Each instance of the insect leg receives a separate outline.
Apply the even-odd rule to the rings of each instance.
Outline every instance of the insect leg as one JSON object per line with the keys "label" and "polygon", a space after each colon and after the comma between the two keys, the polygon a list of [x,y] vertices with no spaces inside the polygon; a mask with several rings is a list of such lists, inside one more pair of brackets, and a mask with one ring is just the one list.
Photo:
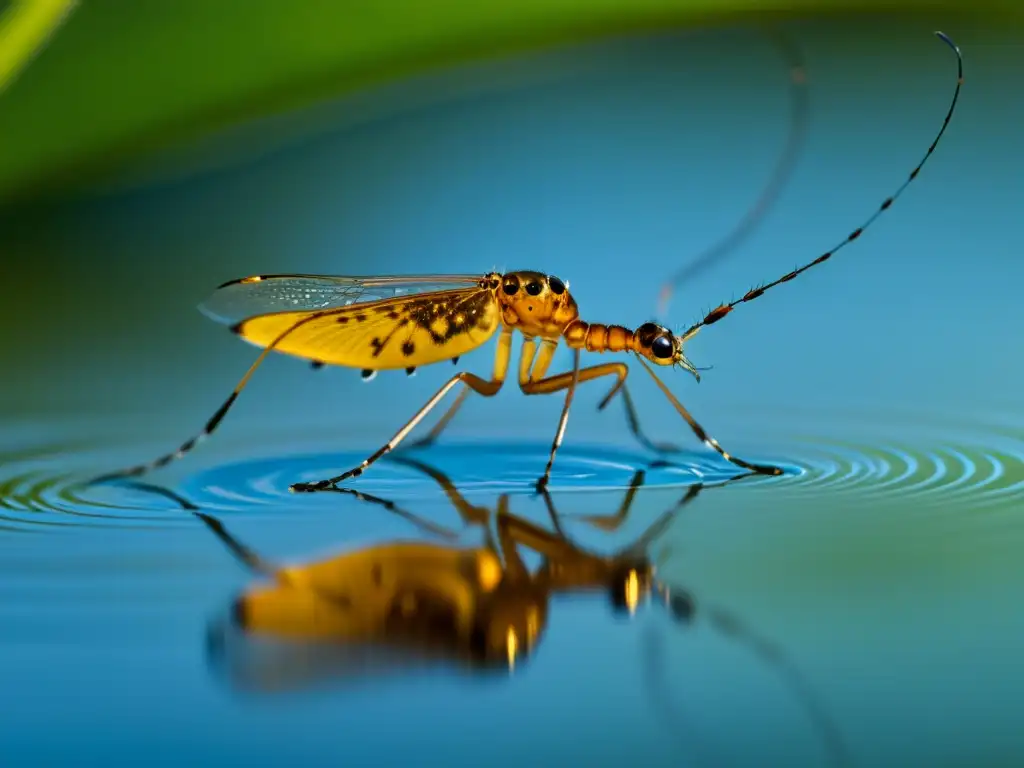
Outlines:
{"label": "insect leg", "polygon": [[427,402],[387,443],[358,465],[336,476],[315,482],[293,484],[289,489],[294,492],[306,492],[326,489],[346,479],[359,476],[372,464],[396,448],[415,427],[444,397],[452,388],[461,383],[479,394],[489,397],[498,393],[504,383],[511,351],[511,330],[503,330],[498,342],[493,376],[489,381],[469,372],[460,372],[447,381]]}
{"label": "insect leg", "polygon": [[598,405],[598,410],[603,410],[614,397],[621,391],[627,423],[630,430],[639,443],[656,453],[677,453],[682,449],[678,446],[670,443],[656,443],[646,436],[641,429],[638,416],[632,398],[624,381],[621,386],[612,390]]}
{"label": "insect leg", "polygon": [[[555,437],[553,441],[548,461],[544,473],[537,483],[537,490],[544,490],[547,486],[557,451],[564,437],[570,406],[579,380],[580,370],[580,350],[577,348],[573,350],[574,356],[574,362],[570,380],[566,390],[566,396]],[[528,391],[523,387],[524,392]]]}
{"label": "insect leg", "polygon": [[[626,412],[627,423],[634,437],[644,446],[653,452],[662,453],[680,452],[680,447],[670,443],[656,443],[646,436],[641,429],[635,407],[625,382],[629,372],[627,364],[617,362],[602,364],[582,369],[580,373],[580,382],[587,381],[604,376],[617,375],[617,380],[608,393],[598,405],[598,410],[603,410],[613,398],[621,392]],[[560,374],[543,379],[535,378],[538,371],[534,370],[533,379],[526,378],[525,382],[521,376],[520,386],[525,394],[549,394],[568,387],[572,377],[571,373]],[[537,369],[541,367],[544,357],[543,352],[538,361]]]}
{"label": "insect leg", "polygon": [[723,449],[717,441],[707,433],[704,429],[692,416],[655,373],[648,363],[638,356],[639,361],[650,374],[664,394],[684,419],[698,439],[716,451],[728,461],[743,468],[760,474],[775,475],[782,475],[782,470],[776,467],[751,463],[732,455]]}
{"label": "insect leg", "polygon": [[566,389],[567,395],[545,473],[537,482],[538,490],[546,487],[557,450],[563,439],[569,409],[576,384],[605,376],[614,375],[619,378],[612,390],[612,394],[620,387],[628,374],[628,367],[622,363],[610,363],[579,369],[579,349],[575,350],[574,371],[543,378],[558,342],[545,340],[531,372],[527,374],[525,365],[520,368],[520,390],[527,395],[549,394]]}
{"label": "insect leg", "polygon": [[411,442],[409,447],[427,447],[434,443],[456,414],[472,390],[465,386],[459,393],[449,408],[431,429],[426,436],[419,440]]}
{"label": "insect leg", "polygon": [[[472,390],[468,387],[461,390],[452,404],[425,437],[407,444],[409,448],[426,447],[434,443],[456,414]],[[523,348],[523,359],[525,359],[528,345],[533,341],[528,339]],[[503,331],[503,335],[508,333],[509,339],[507,343],[511,343],[511,331]],[[532,361],[532,353],[529,357]]]}
{"label": "insect leg", "polygon": [[[447,411],[424,438],[412,443],[409,447],[425,447],[431,445],[437,439],[453,418],[471,392],[470,388],[464,388]],[[529,372],[536,354],[536,341],[528,336],[524,341],[521,351],[520,362],[520,381],[527,380],[529,376]]]}
{"label": "insect leg", "polygon": [[99,483],[118,478],[137,477],[166,465],[173,461],[183,457],[214,432],[249,381],[256,370],[273,350],[290,334],[310,322],[337,311],[328,310],[310,315],[297,322],[282,332],[266,346],[237,384],[230,395],[207,422],[202,431],[184,442],[175,451],[164,455],[148,463],[138,465],[103,475],[92,480],[92,484]]}

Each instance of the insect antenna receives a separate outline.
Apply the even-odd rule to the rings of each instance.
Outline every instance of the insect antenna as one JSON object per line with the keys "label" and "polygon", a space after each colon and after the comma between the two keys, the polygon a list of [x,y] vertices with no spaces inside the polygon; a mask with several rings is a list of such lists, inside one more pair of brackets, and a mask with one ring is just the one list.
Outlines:
{"label": "insect antenna", "polygon": [[916,179],[924,165],[933,153],[949,124],[955,109],[963,82],[963,69],[962,56],[959,48],[944,32],[938,31],[934,34],[951,48],[957,58],[958,72],[956,86],[948,109],[941,127],[923,157],[896,192],[884,200],[873,214],[862,224],[847,235],[839,244],[812,261],[795,269],[779,278],[747,293],[740,298],[719,306],[709,312],[698,322],[690,327],[682,336],[684,341],[691,337],[701,328],[719,321],[733,310],[737,305],[754,300],[776,286],[789,281],[811,268],[824,262],[847,245],[860,237],[864,232],[884,211],[888,210],[912,181]]}
{"label": "insect antenna", "polygon": [[664,317],[667,313],[669,302],[676,288],[690,280],[710,266],[721,260],[724,255],[735,249],[756,230],[780,195],[782,189],[793,173],[800,150],[804,143],[808,121],[809,103],[806,69],[799,47],[779,29],[765,29],[766,33],[773,38],[788,66],[790,74],[790,126],[785,145],[773,172],[758,198],[731,232],[697,256],[692,261],[675,272],[663,283],[658,297],[657,310],[659,316]]}
{"label": "insect antenna", "polygon": [[273,350],[289,335],[307,323],[324,316],[344,311],[338,308],[314,313],[298,321],[286,329],[267,345],[236,385],[232,392],[213,415],[209,419],[201,431],[181,444],[175,451],[165,454],[150,462],[105,474],[91,480],[88,484],[97,484],[116,479],[137,477],[165,466],[189,453],[201,442],[214,432],[249,381],[256,370]]}

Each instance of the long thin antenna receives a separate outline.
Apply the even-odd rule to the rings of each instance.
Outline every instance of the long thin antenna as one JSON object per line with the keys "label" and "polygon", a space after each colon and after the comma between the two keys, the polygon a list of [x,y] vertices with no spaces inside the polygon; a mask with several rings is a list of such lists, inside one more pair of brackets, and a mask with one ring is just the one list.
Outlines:
{"label": "long thin antenna", "polygon": [[905,189],[917,176],[934,151],[945,131],[954,113],[963,81],[963,64],[960,49],[950,38],[941,31],[936,31],[935,35],[950,47],[957,57],[958,74],[956,87],[950,104],[941,127],[924,156],[895,193],[885,199],[874,213],[862,225],[855,229],[837,245],[814,260],[786,274],[774,281],[750,290],[742,297],[727,304],[723,304],[712,310],[701,320],[689,328],[681,337],[684,341],[690,338],[701,328],[719,321],[733,310],[737,305],[754,300],[772,288],[795,278],[812,267],[824,262],[848,244],[860,237],[867,229],[884,211],[888,210]]}

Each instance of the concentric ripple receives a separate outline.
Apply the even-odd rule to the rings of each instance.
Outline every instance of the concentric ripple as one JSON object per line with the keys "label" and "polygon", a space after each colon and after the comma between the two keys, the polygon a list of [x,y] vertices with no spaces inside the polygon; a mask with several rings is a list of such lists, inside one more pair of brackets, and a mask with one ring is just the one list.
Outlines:
{"label": "concentric ripple", "polygon": [[[83,482],[120,464],[148,457],[153,448],[75,439],[91,429],[63,427],[74,436],[61,436],[61,427],[35,430],[49,437],[47,444],[0,448],[0,530],[43,530],[59,526],[138,525],[176,525],[186,522],[174,493],[203,509],[244,513],[286,506],[296,510],[308,509],[308,495],[289,492],[292,483],[323,478],[358,464],[367,453],[299,450],[281,456],[255,457],[218,447],[174,465],[173,471],[146,478],[157,485],[170,482],[162,492],[145,491],[116,483],[92,486]],[[954,427],[935,419],[906,426],[882,417],[841,426],[813,419],[821,434],[773,441],[772,455],[746,455],[747,459],[779,465],[787,472],[779,478],[751,478],[743,481],[744,492],[771,493],[778,499],[798,496],[872,502],[884,501],[910,507],[947,506],[951,509],[1009,507],[1024,497],[1024,423],[1007,418]],[[548,459],[549,443],[463,443],[445,439],[433,446],[390,454],[348,487],[397,501],[444,494],[443,476],[468,498],[487,496],[491,502],[500,493],[533,495],[535,482]],[[566,443],[560,451],[550,483],[552,493],[625,490],[643,469],[643,488],[683,487],[698,482],[715,485],[742,473],[714,453],[699,450],[659,457],[642,449]]]}
{"label": "concentric ripple", "polygon": [[152,492],[116,485],[88,485],[84,482],[89,478],[88,468],[96,466],[97,450],[85,444],[62,443],[9,452],[0,453],[0,529],[26,531],[38,526],[159,525],[181,517],[181,504],[160,491]]}
{"label": "concentric ripple", "polygon": [[852,496],[859,500],[899,502],[981,508],[994,506],[1024,496],[1024,428],[1004,424],[995,427],[977,426],[956,431],[918,428],[911,431],[893,424],[868,428],[872,441],[839,441],[832,438],[807,438],[791,441],[783,451],[797,457],[804,470],[787,483],[787,491],[834,498],[840,495]]}
{"label": "concentric ripple", "polygon": [[[450,482],[463,495],[534,494],[536,482],[547,463],[549,443],[498,443],[492,444],[443,442],[427,448],[396,453],[382,459],[357,480],[348,481],[346,487],[392,499],[411,499],[443,491],[445,482]],[[636,450],[602,446],[576,446],[560,449],[549,485],[551,491],[597,492],[628,489],[638,470],[644,470],[643,487],[684,487],[695,483],[718,484],[744,472],[714,454],[685,454],[663,458]],[[182,486],[187,496],[204,508],[223,510],[242,510],[256,506],[293,504],[305,497],[289,491],[291,483],[317,481],[359,464],[367,454],[350,452],[330,454],[313,454],[243,461],[225,464],[189,477]],[[800,472],[794,465],[787,471]]]}

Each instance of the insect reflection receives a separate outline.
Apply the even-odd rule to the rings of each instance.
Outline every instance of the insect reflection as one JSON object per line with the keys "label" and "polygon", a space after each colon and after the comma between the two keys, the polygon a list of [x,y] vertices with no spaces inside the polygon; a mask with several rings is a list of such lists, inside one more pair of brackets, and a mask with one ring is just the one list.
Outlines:
{"label": "insect reflection", "polygon": [[[680,627],[704,623],[723,635],[748,645],[759,658],[777,667],[835,756],[843,754],[839,733],[799,673],[778,648],[764,640],[724,609],[701,607],[691,591],[661,581],[647,551],[681,511],[707,489],[745,480],[749,474],[711,485],[693,484],[632,542],[607,555],[589,550],[569,538],[549,492],[541,491],[553,528],[547,529],[509,511],[509,495],[500,495],[495,509],[470,503],[441,471],[416,460],[399,457],[394,459],[431,477],[444,492],[465,526],[482,528],[482,546],[459,544],[460,532],[419,517],[388,499],[351,489],[335,489],[410,521],[437,541],[391,541],[292,566],[275,566],[235,537],[218,519],[200,512],[195,513],[242,564],[261,579],[235,598],[229,619],[212,623],[209,638],[211,660],[238,688],[270,691],[323,684],[330,677],[350,680],[439,665],[474,674],[513,671],[538,651],[554,597],[604,595],[613,613],[631,616],[650,597],[665,607]],[[572,517],[610,534],[624,526],[646,471],[636,471],[618,509],[613,514]],[[539,556],[539,565],[529,568],[523,556],[531,552]]]}

